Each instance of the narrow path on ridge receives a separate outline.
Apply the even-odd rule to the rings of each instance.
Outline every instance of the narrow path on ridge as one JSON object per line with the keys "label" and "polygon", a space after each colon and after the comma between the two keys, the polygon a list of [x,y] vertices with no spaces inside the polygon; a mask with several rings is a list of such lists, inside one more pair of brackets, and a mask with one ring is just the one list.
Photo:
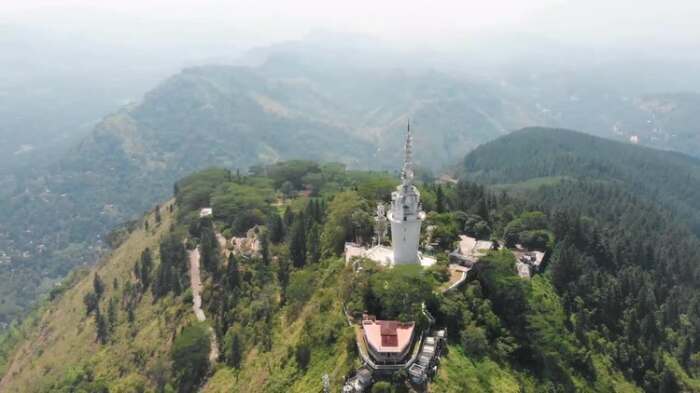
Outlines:
{"label": "narrow path on ridge", "polygon": [[[196,249],[189,251],[191,289],[193,298],[193,310],[198,321],[203,322],[207,320],[204,312],[202,309],[202,300],[201,293],[203,288],[201,280],[200,269],[200,254],[198,246]],[[212,364],[216,362],[219,356],[219,352],[217,338],[213,328],[210,325],[209,329],[211,341],[210,348],[209,360]]]}

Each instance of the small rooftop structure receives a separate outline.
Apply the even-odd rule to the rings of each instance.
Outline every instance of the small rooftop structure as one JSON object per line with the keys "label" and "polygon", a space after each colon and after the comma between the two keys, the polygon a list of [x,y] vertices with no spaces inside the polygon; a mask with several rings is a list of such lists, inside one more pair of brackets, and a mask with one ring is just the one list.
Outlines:
{"label": "small rooftop structure", "polygon": [[377,320],[371,316],[365,315],[362,322],[363,334],[365,340],[371,356],[378,362],[398,362],[405,358],[411,347],[414,335],[415,325],[413,322],[407,323],[391,320]]}
{"label": "small rooftop structure", "polygon": [[425,383],[428,377],[427,372],[426,366],[418,363],[415,363],[410,366],[408,370],[408,374],[411,380],[411,382],[417,385],[421,385]]}
{"label": "small rooftop structure", "polygon": [[213,214],[213,209],[209,207],[205,208],[202,208],[200,211],[199,216],[200,218],[211,217]]}

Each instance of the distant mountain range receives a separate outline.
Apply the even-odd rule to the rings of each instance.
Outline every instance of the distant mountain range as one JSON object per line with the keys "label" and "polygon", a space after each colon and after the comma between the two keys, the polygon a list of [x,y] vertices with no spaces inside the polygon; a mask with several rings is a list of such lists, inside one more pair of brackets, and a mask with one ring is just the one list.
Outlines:
{"label": "distant mountain range", "polygon": [[0,307],[0,323],[17,315],[76,265],[90,263],[106,248],[104,237],[114,226],[137,216],[167,195],[175,180],[193,171],[212,165],[244,170],[253,164],[296,158],[341,162],[357,169],[399,169],[396,163],[401,153],[401,137],[409,118],[415,131],[417,165],[436,171],[461,160],[465,152],[512,130],[531,125],[565,126],[625,141],[692,153],[700,151],[695,119],[700,101],[695,93],[627,96],[610,87],[590,88],[588,77],[573,80],[567,73],[535,74],[528,70],[499,77],[469,78],[422,68],[389,68],[385,63],[370,65],[342,58],[358,53],[351,51],[322,56],[319,51],[302,45],[274,47],[256,53],[267,60],[254,66],[207,66],[188,68],[160,84],[137,103],[124,107],[101,120],[90,134],[47,167],[32,167],[16,174],[0,175],[0,268],[0,275],[11,278],[0,284],[0,295],[8,299]]}

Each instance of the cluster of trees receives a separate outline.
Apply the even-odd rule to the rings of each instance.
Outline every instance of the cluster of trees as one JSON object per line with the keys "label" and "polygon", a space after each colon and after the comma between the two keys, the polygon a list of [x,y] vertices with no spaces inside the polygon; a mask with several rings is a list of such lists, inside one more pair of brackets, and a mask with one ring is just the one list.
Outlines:
{"label": "cluster of trees", "polygon": [[[133,280],[126,280],[122,293],[122,299],[113,298],[107,299],[106,316],[101,309],[100,304],[104,297],[106,286],[99,274],[95,273],[93,280],[93,289],[84,295],[83,302],[85,306],[86,315],[94,315],[97,341],[103,344],[107,343],[117,323],[119,304],[126,313],[128,322],[134,322],[135,316],[135,309],[146,291],[150,289],[153,295],[154,302],[170,293],[177,295],[181,294],[189,285],[189,277],[187,273],[187,256],[182,239],[178,236],[171,233],[160,242],[160,262],[154,271],[154,262],[151,250],[146,248],[134,265],[133,272]],[[120,286],[116,278],[112,284],[115,290]]]}
{"label": "cluster of trees", "polygon": [[93,314],[95,319],[96,335],[97,341],[103,344],[108,342],[111,329],[113,328],[116,321],[116,308],[113,299],[110,300],[108,306],[108,318],[106,318],[100,308],[100,301],[103,297],[105,290],[105,284],[96,272],[93,277],[93,290],[86,293],[83,299],[87,316]]}
{"label": "cluster of trees", "polygon": [[151,288],[155,300],[172,292],[175,296],[180,294],[189,287],[188,264],[187,253],[181,237],[171,233],[167,235],[159,244],[160,263],[155,271]]}
{"label": "cluster of trees", "polygon": [[348,311],[354,314],[360,314],[365,311],[384,319],[394,319],[408,322],[415,321],[421,326],[425,326],[427,320],[422,308],[423,304],[433,305],[435,301],[433,290],[437,283],[432,275],[419,266],[402,266],[387,270],[380,269],[374,262],[364,261],[362,265],[363,268],[354,275],[352,280],[346,283],[344,289],[344,300]]}

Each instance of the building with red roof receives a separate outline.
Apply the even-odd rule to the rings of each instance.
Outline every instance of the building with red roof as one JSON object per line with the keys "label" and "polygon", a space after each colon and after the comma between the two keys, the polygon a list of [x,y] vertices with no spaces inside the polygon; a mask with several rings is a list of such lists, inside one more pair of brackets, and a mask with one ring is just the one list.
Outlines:
{"label": "building with red roof", "polygon": [[377,320],[373,317],[369,316],[365,316],[362,321],[363,335],[369,354],[376,362],[385,363],[401,362],[405,359],[411,348],[414,336],[415,327],[415,323],[411,322],[406,323],[392,320]]}

